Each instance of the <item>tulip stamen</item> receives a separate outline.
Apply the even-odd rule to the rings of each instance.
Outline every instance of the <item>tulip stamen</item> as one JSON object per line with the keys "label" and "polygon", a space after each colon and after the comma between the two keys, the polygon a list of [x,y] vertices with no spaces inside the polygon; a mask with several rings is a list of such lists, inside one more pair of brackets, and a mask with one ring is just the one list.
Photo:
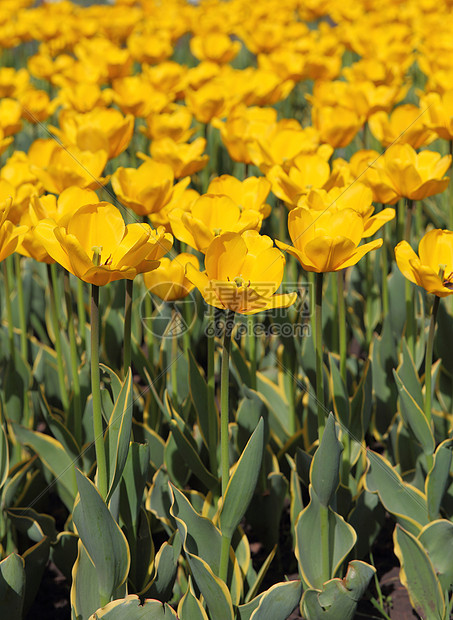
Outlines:
{"label": "tulip stamen", "polygon": [[443,286],[452,290],[453,290],[453,270],[448,276],[443,278]]}
{"label": "tulip stamen", "polygon": [[101,260],[102,246],[93,246],[92,249],[93,253],[93,257],[92,260],[94,265],[98,266],[101,264]]}

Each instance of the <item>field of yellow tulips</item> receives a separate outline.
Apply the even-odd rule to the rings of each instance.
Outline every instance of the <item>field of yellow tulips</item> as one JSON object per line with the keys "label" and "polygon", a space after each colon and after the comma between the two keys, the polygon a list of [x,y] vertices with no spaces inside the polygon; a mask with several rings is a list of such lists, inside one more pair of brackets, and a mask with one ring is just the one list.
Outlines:
{"label": "field of yellow tulips", "polygon": [[453,194],[451,183],[453,143],[453,0],[113,0],[109,2],[0,0],[0,616],[17,620],[410,620],[448,620],[453,617]]}

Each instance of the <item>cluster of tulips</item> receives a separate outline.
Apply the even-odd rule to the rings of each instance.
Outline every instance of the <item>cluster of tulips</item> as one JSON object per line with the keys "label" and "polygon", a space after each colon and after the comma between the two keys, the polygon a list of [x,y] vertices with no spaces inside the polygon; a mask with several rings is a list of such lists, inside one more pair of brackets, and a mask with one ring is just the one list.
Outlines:
{"label": "cluster of tulips", "polygon": [[[453,299],[439,302],[453,293],[453,197],[449,187],[453,139],[453,19],[451,1],[329,0],[200,1],[116,0],[112,5],[0,0],[0,255],[4,286],[1,367],[0,485],[3,514],[0,520],[0,601],[19,619],[29,611],[49,557],[69,580],[73,618],[139,618],[138,595],[153,620],[177,616],[183,620],[285,620],[298,605],[303,618],[352,618],[363,595],[383,618],[391,617],[378,582],[365,594],[375,572],[373,554],[385,518],[395,520],[394,547],[411,606],[426,620],[450,618],[453,572],[441,550],[453,544],[452,432],[453,428],[453,358],[448,342],[453,332]],[[280,573],[298,572],[298,578],[259,590],[277,549],[279,526],[286,509],[291,523],[291,561]],[[156,298],[185,321],[185,333],[159,338],[149,321]],[[280,321],[309,324],[308,338],[256,337],[256,322]],[[68,516],[60,532],[41,499],[55,491]],[[261,566],[253,566],[246,523],[269,554]],[[309,317],[302,318],[296,309],[304,285],[311,294]],[[223,315],[223,332],[206,330]],[[235,336],[234,325],[246,320],[247,332]],[[11,603],[10,591],[22,593]]]}

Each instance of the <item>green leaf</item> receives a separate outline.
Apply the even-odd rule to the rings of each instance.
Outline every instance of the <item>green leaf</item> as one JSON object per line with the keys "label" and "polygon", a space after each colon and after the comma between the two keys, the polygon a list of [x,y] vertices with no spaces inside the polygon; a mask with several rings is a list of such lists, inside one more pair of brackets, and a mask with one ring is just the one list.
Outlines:
{"label": "green leaf", "polygon": [[6,512],[18,530],[26,534],[35,543],[40,541],[44,536],[48,536],[51,542],[56,541],[57,536],[57,532],[54,518],[48,515],[38,513],[31,508],[11,508]]}
{"label": "green leaf", "polygon": [[78,551],[77,558],[72,571],[72,582],[70,598],[73,615],[77,620],[87,620],[91,614],[101,606],[98,575],[97,571],[80,539],[78,540]]}
{"label": "green leaf", "polygon": [[351,417],[348,429],[353,436],[357,438],[363,439],[369,427],[371,417],[373,401],[372,386],[372,374],[371,369],[372,365],[370,359],[366,363],[361,375],[359,384],[351,400]]}
{"label": "green leaf", "polygon": [[146,591],[146,595],[157,599],[161,601],[170,600],[176,577],[181,550],[181,537],[177,531],[174,536],[167,542],[163,543],[156,556],[155,561],[156,575],[151,585]]}
{"label": "green leaf", "polygon": [[417,404],[419,408],[423,410],[424,402],[420,381],[413,359],[405,338],[402,338],[402,360],[397,369],[398,376]]}
{"label": "green leaf", "polygon": [[101,603],[110,601],[115,592],[125,581],[129,572],[130,558],[128,545],[125,536],[113,518],[99,492],[92,482],[78,470],[76,470],[77,482],[79,490],[80,498],[75,504],[73,512],[73,520],[79,535],[97,571]]}
{"label": "green leaf", "polygon": [[387,511],[394,515],[407,529],[417,535],[423,526],[428,523],[428,515],[426,498],[417,488],[403,481],[401,477],[384,457],[368,449],[367,453],[368,463],[368,470],[366,476],[366,487],[369,492],[378,493],[382,503]]}
{"label": "green leaf", "polygon": [[194,509],[183,493],[170,484],[170,487],[173,497],[171,512],[177,523],[180,534],[185,550],[204,559],[213,570],[215,574],[218,574],[219,569],[221,545],[221,535],[219,531],[212,522],[208,519],[199,515]]}
{"label": "green leaf", "polygon": [[443,496],[446,490],[449,481],[450,469],[452,461],[452,455],[453,441],[449,439],[442,442],[438,447],[434,455],[434,462],[432,470],[428,474],[425,485],[427,498],[428,512],[430,520],[434,520],[438,517]]}
{"label": "green leaf", "polygon": [[72,570],[77,558],[78,552],[78,544],[79,538],[74,532],[64,531],[58,534],[56,542],[51,547],[51,559],[66,578],[69,584],[71,581],[71,576]]}
{"label": "green leaf", "polygon": [[329,354],[330,370],[330,380],[334,409],[336,415],[342,426],[349,429],[350,415],[350,404],[348,394],[333,355]]}
{"label": "green leaf", "polygon": [[[310,485],[310,502],[300,515],[295,527],[297,544],[295,552],[303,579],[310,588],[321,589],[325,580],[325,575],[329,573],[329,579],[333,578],[342,563],[355,544],[356,536],[354,529],[339,515],[333,511],[330,507],[326,508],[320,502],[314,490]],[[329,548],[329,566],[325,566],[321,551],[322,545],[322,523],[325,524]],[[324,510],[327,514],[323,515]]]}
{"label": "green leaf", "polygon": [[371,346],[372,372],[373,387],[376,403],[376,408],[374,420],[378,433],[382,435],[386,433],[392,421],[396,410],[397,394],[397,389],[392,377],[393,369],[397,366],[398,362],[393,334],[392,335],[391,318],[388,314],[384,319],[382,331],[380,337],[375,337]]}
{"label": "green leaf", "polygon": [[4,617],[19,619],[22,617],[22,611],[24,602],[25,582],[25,567],[24,560],[17,553],[12,553],[0,562],[0,606]]}
{"label": "green leaf", "polygon": [[307,620],[352,620],[355,616],[357,604],[364,594],[373,575],[376,571],[372,566],[360,561],[354,560],[349,563],[347,573],[344,579],[333,579],[324,584],[322,591],[311,589],[305,591],[301,603],[301,609],[304,616]]}
{"label": "green leaf", "polygon": [[234,620],[233,606],[230,593],[225,583],[214,574],[209,564],[201,558],[191,553],[186,550],[187,557],[191,572],[197,585],[205,600],[209,610],[211,618],[226,620]]}
{"label": "green leaf", "polygon": [[74,465],[70,455],[66,452],[61,443],[52,437],[39,432],[33,431],[19,425],[13,424],[14,433],[20,443],[29,446],[35,451],[42,462],[55,478],[58,486],[61,492],[60,497],[71,513],[77,492],[77,485]]}
{"label": "green leaf", "polygon": [[341,453],[343,449],[342,443],[338,440],[336,432],[334,415],[330,413],[327,420],[323,436],[319,447],[316,451],[312,461],[310,478],[313,488],[320,503],[325,507],[329,505],[334,495],[339,483],[339,472]]}
{"label": "green leaf", "polygon": [[302,593],[302,585],[300,580],[276,584],[266,591],[261,598],[257,609],[252,614],[249,620],[286,620],[299,603]]}
{"label": "green leaf", "polygon": [[264,423],[261,418],[258,425],[247,444],[228,483],[223,502],[222,509],[220,515],[220,527],[222,534],[228,537],[232,536],[234,531],[245,513],[253,495],[260,470],[263,451],[263,445]]}
{"label": "green leaf", "polygon": [[441,584],[442,590],[446,591],[450,589],[453,582],[453,564],[452,560],[453,554],[453,522],[443,519],[432,522],[423,528],[418,537],[420,543],[427,553],[433,565],[435,573]]}
{"label": "green leaf", "polygon": [[108,490],[107,501],[110,499],[120,480],[127,458],[131,436],[133,406],[132,408],[132,391],[133,387],[131,370],[130,367],[121,389],[110,417],[105,436],[105,442],[108,472]]}
{"label": "green leaf", "polygon": [[124,598],[111,602],[91,615],[88,620],[166,620],[177,619],[177,616],[173,609],[168,605],[156,600],[146,600],[142,603],[137,595],[131,594]]}
{"label": "green leaf", "polygon": [[420,542],[410,533],[397,524],[394,534],[394,551],[401,565],[400,574],[400,580],[408,591],[412,606],[424,618],[431,620],[444,620],[445,612],[445,604],[440,583],[436,576],[434,568],[428,556]]}
{"label": "green leaf", "polygon": [[[9,455],[8,442],[4,425],[0,423],[0,490],[6,482],[8,476],[9,466]],[[0,414],[0,421],[2,420],[2,416]],[[1,409],[1,402],[0,407]]]}
{"label": "green leaf", "polygon": [[135,441],[142,443],[147,443],[149,446],[149,458],[152,467],[156,470],[164,464],[164,456],[165,442],[159,434],[145,424],[133,420],[133,433]]}
{"label": "green leaf", "polygon": [[[424,414],[423,405],[421,408],[416,399],[410,391],[410,387],[406,386],[403,382],[397,371],[393,372],[399,393],[400,412],[405,424],[409,427],[416,439],[420,444],[426,454],[433,454],[435,447],[435,442],[433,434]],[[409,382],[409,386],[411,386],[413,382]]]}
{"label": "green leaf", "polygon": [[48,537],[44,537],[34,545],[26,550],[22,555],[24,560],[25,576],[24,616],[27,613],[36,597],[49,556],[50,550],[50,541]]}
{"label": "green leaf", "polygon": [[178,606],[178,617],[182,620],[209,620],[207,615],[203,607],[198,599],[194,595],[189,585],[185,594],[181,600]]}

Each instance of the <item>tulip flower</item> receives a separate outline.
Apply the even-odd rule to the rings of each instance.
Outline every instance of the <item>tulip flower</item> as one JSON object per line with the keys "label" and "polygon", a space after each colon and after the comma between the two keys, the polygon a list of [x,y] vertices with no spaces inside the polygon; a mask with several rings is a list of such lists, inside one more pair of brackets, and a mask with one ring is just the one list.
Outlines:
{"label": "tulip flower", "polygon": [[242,234],[231,232],[224,233],[213,240],[206,251],[205,264],[206,271],[201,273],[191,264],[187,264],[186,273],[187,277],[199,290],[208,304],[218,308],[225,309],[247,315],[251,315],[270,308],[288,307],[296,301],[297,293],[278,295],[274,294],[282,282],[285,260],[283,254],[274,246],[271,237],[262,236],[256,231],[247,231]]}
{"label": "tulip flower", "polygon": [[16,99],[4,98],[0,100],[0,127],[5,137],[8,137],[19,132],[22,127],[21,117],[22,115],[22,106]]}
{"label": "tulip flower", "polygon": [[367,253],[380,247],[383,242],[381,238],[359,246],[360,242],[364,236],[365,228],[362,216],[356,211],[350,208],[335,210],[327,210],[320,213],[311,210],[305,207],[297,207],[289,212],[288,219],[288,227],[292,245],[276,241],[277,246],[294,256],[306,271],[321,273],[335,271],[354,265]]}
{"label": "tulip flower", "polygon": [[5,260],[9,256],[14,253],[23,236],[27,230],[27,226],[15,226],[13,222],[8,219],[8,215],[11,205],[11,200],[4,203],[0,208],[0,262]]}
{"label": "tulip flower", "polygon": [[217,32],[212,32],[205,35],[192,37],[190,41],[190,49],[193,55],[200,61],[209,61],[221,64],[228,63],[236,57],[242,46],[240,41],[233,41],[225,34]]}
{"label": "tulip flower", "polygon": [[423,121],[426,126],[437,134],[441,138],[448,140],[453,140],[453,90],[449,90],[441,95],[438,93],[429,93],[421,97],[421,105],[426,111],[423,117]]}
{"label": "tulip flower", "polygon": [[206,139],[199,137],[189,144],[183,143],[178,143],[170,138],[163,138],[159,140],[154,140],[151,145],[150,150],[151,155],[154,160],[168,164],[173,170],[175,178],[179,178],[192,175],[206,167],[210,157],[204,153],[206,146]]}
{"label": "tulip flower", "polygon": [[[167,164],[147,159],[138,169],[118,167],[111,179],[112,187],[122,204],[126,205],[138,215],[147,215],[158,212],[169,202],[176,187],[173,187],[174,175],[172,168]],[[180,181],[179,185],[187,186],[191,179]]]}
{"label": "tulip flower", "polygon": [[388,147],[395,142],[402,144],[407,143],[415,149],[425,144],[429,144],[435,138],[434,133],[427,128],[424,115],[422,110],[416,106],[410,104],[407,104],[396,107],[389,117],[383,110],[374,114],[369,118],[368,122],[371,133],[377,138],[384,147]]}
{"label": "tulip flower", "polygon": [[213,239],[224,232],[232,232],[241,233],[247,230],[253,229],[257,231],[261,226],[262,220],[262,214],[252,209],[240,210],[239,206],[228,196],[206,194],[197,199],[191,206],[189,211],[183,211],[179,208],[173,209],[168,215],[171,225],[173,236],[201,252],[205,252]]}
{"label": "tulip flower", "polygon": [[133,279],[137,274],[156,268],[161,257],[171,249],[172,237],[162,229],[156,231],[146,224],[133,224],[125,225],[120,211],[108,202],[85,205],[76,211],[69,220],[66,227],[59,226],[52,220],[43,220],[36,226],[35,234],[51,257],[71,273],[86,282],[100,286],[119,279]]}
{"label": "tulip flower", "polygon": [[240,208],[242,211],[249,209],[262,213],[264,218],[268,217],[271,209],[269,205],[265,203],[271,188],[271,184],[265,177],[249,177],[242,181],[230,175],[223,175],[213,179],[210,183],[206,193],[213,195],[225,195],[232,199]]}
{"label": "tulip flower", "polygon": [[142,129],[144,134],[151,140],[159,140],[165,138],[170,138],[176,142],[187,142],[195,132],[191,127],[193,117],[189,110],[184,106],[175,104],[171,111],[158,114],[152,114],[146,119],[147,123],[147,127]]}
{"label": "tulip flower", "polygon": [[165,301],[174,301],[185,297],[194,289],[194,284],[187,279],[186,274],[186,268],[189,263],[196,269],[199,269],[199,263],[197,258],[193,255],[186,253],[181,253],[172,260],[166,257],[162,258],[157,268],[144,274],[144,280],[146,287],[161,299]]}
{"label": "tulip flower", "polygon": [[154,89],[150,83],[140,75],[135,75],[113,80],[113,89],[111,92],[112,99],[119,107],[124,114],[131,114],[137,117],[145,118],[152,113],[160,112],[167,106],[170,101],[169,96]]}
{"label": "tulip flower", "polygon": [[435,294],[439,297],[444,297],[453,294],[453,231],[434,229],[425,234],[418,246],[418,257],[407,241],[401,241],[395,248],[395,255],[397,264],[400,270],[407,279],[423,288],[429,293]]}

